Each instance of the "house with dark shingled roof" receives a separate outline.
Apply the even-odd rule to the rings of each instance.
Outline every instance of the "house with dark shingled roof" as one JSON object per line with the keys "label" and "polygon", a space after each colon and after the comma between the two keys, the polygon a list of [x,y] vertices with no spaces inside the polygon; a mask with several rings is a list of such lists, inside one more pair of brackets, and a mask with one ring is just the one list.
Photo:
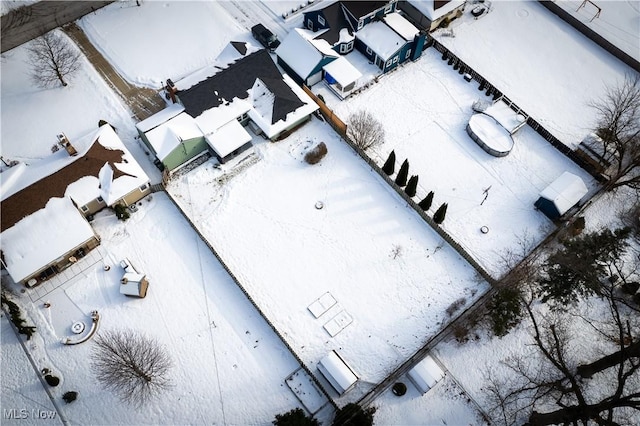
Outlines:
{"label": "house with dark shingled roof", "polygon": [[[176,103],[168,108],[176,112],[168,115],[162,111],[138,124],[137,128],[142,140],[166,167],[168,162],[161,158],[160,151],[172,156],[170,171],[191,160],[198,153],[190,152],[188,158],[181,156],[183,141],[176,133],[176,129],[168,133],[161,129],[171,127],[176,118],[186,116],[190,127],[197,129],[198,137],[207,144],[200,144],[202,153],[211,152],[222,164],[251,147],[252,136],[246,131],[247,126],[256,134],[262,134],[270,140],[275,140],[307,121],[318,106],[289,76],[280,72],[267,51],[245,43],[231,42],[221,53],[212,66],[177,82],[167,89]],[[162,133],[162,138],[154,139],[155,133]],[[185,122],[179,127],[184,128]]]}

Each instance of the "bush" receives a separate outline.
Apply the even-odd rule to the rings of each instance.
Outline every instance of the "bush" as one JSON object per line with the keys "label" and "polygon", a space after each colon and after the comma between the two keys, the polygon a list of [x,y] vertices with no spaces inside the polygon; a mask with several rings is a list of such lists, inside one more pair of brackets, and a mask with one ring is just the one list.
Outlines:
{"label": "bush", "polygon": [[321,159],[328,153],[327,148],[325,142],[320,142],[319,144],[305,154],[304,160],[309,164],[316,164],[321,161]]}
{"label": "bush", "polygon": [[501,288],[492,298],[488,305],[490,319],[493,332],[496,336],[501,337],[505,335],[522,320],[521,290],[516,286]]}
{"label": "bush", "polygon": [[408,183],[405,189],[405,193],[410,197],[412,197],[416,195],[417,186],[418,182],[418,176],[416,175],[412,175],[408,182]]}
{"label": "bush", "polygon": [[69,391],[64,394],[63,393],[62,399],[68,404],[76,400],[78,395],[78,392],[73,391]]}
{"label": "bush", "polygon": [[57,377],[50,374],[48,374],[44,376],[46,383],[53,387],[58,386],[60,382],[60,379]]}
{"label": "bush", "polygon": [[430,191],[426,197],[421,201],[420,201],[418,205],[424,211],[428,211],[430,208],[432,204],[434,196],[434,192]]}
{"label": "bush", "polygon": [[332,424],[334,426],[369,426],[373,425],[373,416],[376,410],[375,407],[370,407],[365,410],[359,405],[355,403],[349,403],[337,412]]}
{"label": "bush", "polygon": [[444,221],[446,214],[447,207],[447,203],[443,203],[437,210],[434,215],[433,219],[436,224],[440,224]]}
{"label": "bush", "polygon": [[392,388],[392,392],[397,396],[402,396],[406,394],[407,388],[405,384],[401,382],[398,382],[394,384]]}
{"label": "bush", "polygon": [[466,298],[463,297],[458,299],[451,304],[446,310],[447,316],[451,316],[462,307],[464,306],[466,302]]}
{"label": "bush", "polygon": [[119,204],[117,204],[114,208],[117,218],[123,221],[126,221],[130,216],[130,214],[126,206]]}
{"label": "bush", "polygon": [[389,155],[382,169],[388,176],[390,176],[394,173],[395,169],[395,163],[396,159],[395,152],[392,150]]}
{"label": "bush", "polygon": [[405,159],[401,166],[397,176],[395,182],[398,186],[403,187],[407,184],[407,180],[409,167],[409,164],[407,159]]}
{"label": "bush", "polygon": [[272,423],[277,426],[319,426],[320,424],[317,420],[312,417],[307,416],[305,412],[301,408],[297,408],[289,411],[289,412],[282,414],[277,414],[274,421]]}
{"label": "bush", "polygon": [[18,305],[12,301],[7,298],[3,292],[1,298],[1,304],[6,305],[9,311],[11,321],[18,330],[19,334],[23,334],[27,336],[27,340],[29,340],[37,328],[34,326],[30,326],[24,325],[26,321],[22,318],[20,309]]}

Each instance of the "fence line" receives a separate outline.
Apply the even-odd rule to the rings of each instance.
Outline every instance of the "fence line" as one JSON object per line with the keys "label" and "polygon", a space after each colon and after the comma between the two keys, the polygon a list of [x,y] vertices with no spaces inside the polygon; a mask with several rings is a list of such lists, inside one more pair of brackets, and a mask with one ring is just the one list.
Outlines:
{"label": "fence line", "polygon": [[[592,165],[576,155],[574,151],[553,135],[537,121],[512,101],[505,97],[508,101],[510,108],[516,112],[522,113],[527,117],[526,122],[532,129],[561,153],[572,161],[588,173],[599,182],[603,183],[607,179]],[[492,94],[494,101],[504,94],[484,77],[460,59],[447,48],[438,41],[432,38],[429,43],[439,52],[442,53],[442,59],[447,60],[450,65],[461,74],[467,74],[471,76],[473,80],[479,83],[479,90],[484,91],[490,97]]]}
{"label": "fence line", "polygon": [[609,53],[636,71],[640,73],[640,62],[607,40],[571,14],[553,2],[545,0],[539,0],[540,4],[558,17],[566,22]]}
{"label": "fence line", "polygon": [[227,273],[260,315],[267,323],[274,332],[301,366],[309,375],[336,410],[338,408],[336,404],[323,386],[309,368],[297,354],[270,320],[264,313],[230,268],[211,244],[204,236],[183,209],[173,197],[170,192],[165,190],[168,197],[199,237],[205,244],[216,258],[223,268]]}
{"label": "fence line", "polygon": [[441,227],[434,222],[421,207],[396,184],[373,160],[346,135],[346,125],[328,108],[324,102],[315,95],[311,91],[308,87],[302,86],[306,93],[320,106],[320,110],[327,121],[341,135],[343,139],[381,178],[385,180],[390,187],[394,189],[399,196],[432,228],[450,245],[487,281],[491,284],[495,283],[495,279],[458,243]]}

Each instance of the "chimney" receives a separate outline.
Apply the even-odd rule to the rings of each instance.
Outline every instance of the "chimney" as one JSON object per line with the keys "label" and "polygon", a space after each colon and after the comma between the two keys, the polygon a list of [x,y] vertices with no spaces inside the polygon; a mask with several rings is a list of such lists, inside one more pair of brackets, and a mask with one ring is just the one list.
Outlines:
{"label": "chimney", "polygon": [[74,156],[78,154],[75,148],[73,147],[64,133],[61,133],[57,135],[58,142],[67,152],[70,156]]}
{"label": "chimney", "polygon": [[166,85],[165,90],[166,90],[169,97],[170,100],[171,98],[172,103],[176,103],[176,98],[175,94],[176,94],[178,90],[174,83],[171,79],[167,79],[166,81]]}

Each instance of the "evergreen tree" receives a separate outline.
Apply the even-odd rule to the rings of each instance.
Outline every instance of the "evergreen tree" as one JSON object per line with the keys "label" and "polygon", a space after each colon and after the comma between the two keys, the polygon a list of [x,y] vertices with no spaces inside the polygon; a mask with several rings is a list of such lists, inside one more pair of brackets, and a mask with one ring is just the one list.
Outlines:
{"label": "evergreen tree", "polygon": [[587,296],[600,293],[602,284],[601,280],[608,278],[611,270],[616,270],[611,266],[615,260],[621,258],[628,248],[629,227],[612,231],[608,229],[598,232],[590,233],[564,242],[564,248],[556,252],[549,257],[545,266],[545,275],[540,281],[543,302],[551,301],[555,302],[560,306],[564,306],[577,300],[579,296]]}
{"label": "evergreen tree", "polygon": [[424,210],[422,211],[427,211],[429,210],[431,206],[433,201],[434,193],[433,191],[430,191],[426,197],[421,201],[420,200],[419,206]]}
{"label": "evergreen tree", "polygon": [[369,426],[373,425],[373,419],[376,409],[375,407],[371,407],[364,409],[359,405],[355,403],[350,403],[338,410],[332,424],[334,426]]}
{"label": "evergreen tree", "polygon": [[437,224],[441,224],[444,221],[448,204],[447,203],[443,203],[437,210],[434,214],[433,219]]}
{"label": "evergreen tree", "polygon": [[403,187],[407,184],[408,172],[409,168],[409,164],[407,159],[405,159],[401,166],[397,176],[395,182],[398,186]]}
{"label": "evergreen tree", "polygon": [[405,189],[405,193],[410,197],[412,197],[416,195],[416,191],[418,182],[418,176],[416,175],[412,175],[408,182],[408,183]]}
{"label": "evergreen tree", "polygon": [[315,419],[307,416],[303,410],[299,408],[295,408],[286,413],[282,414],[277,414],[274,421],[272,423],[276,426],[319,426],[319,422]]}
{"label": "evergreen tree", "polygon": [[382,169],[388,176],[390,176],[394,173],[395,169],[395,164],[396,158],[394,150],[392,150],[389,155]]}

